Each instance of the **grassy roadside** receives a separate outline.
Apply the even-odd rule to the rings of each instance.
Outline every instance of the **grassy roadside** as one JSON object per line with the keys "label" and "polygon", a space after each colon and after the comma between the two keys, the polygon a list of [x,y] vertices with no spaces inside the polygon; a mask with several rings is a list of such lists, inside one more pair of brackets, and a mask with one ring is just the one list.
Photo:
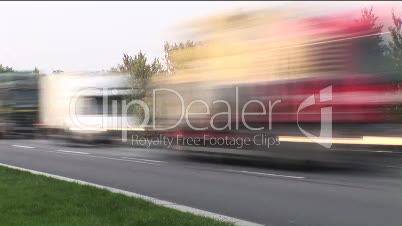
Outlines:
{"label": "grassy roadside", "polygon": [[141,199],[129,197],[93,187],[69,182],[61,181],[43,176],[33,174],[0,166],[0,225],[15,226],[91,226],[103,226],[154,225],[156,226],[167,225],[177,226],[182,225],[203,225],[207,226],[220,225],[232,225],[227,223],[221,222],[211,219],[190,214],[159,206]]}

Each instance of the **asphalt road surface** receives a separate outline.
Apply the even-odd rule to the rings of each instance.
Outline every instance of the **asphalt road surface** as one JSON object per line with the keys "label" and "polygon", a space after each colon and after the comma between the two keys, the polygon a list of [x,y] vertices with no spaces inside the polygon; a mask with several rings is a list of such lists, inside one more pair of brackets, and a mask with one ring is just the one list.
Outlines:
{"label": "asphalt road surface", "polygon": [[[232,217],[267,225],[338,225],[360,225],[364,226],[375,225],[402,225],[402,154],[398,152],[377,153],[376,160],[367,163],[363,158],[358,164],[345,162],[337,164],[317,163],[313,164],[262,158],[251,158],[176,151],[170,149],[144,148],[108,145],[102,146],[92,146],[70,145],[60,142],[36,139],[28,140],[14,139],[12,140],[0,140],[0,163],[31,169],[121,189]],[[297,150],[298,146],[294,144],[293,148]]]}

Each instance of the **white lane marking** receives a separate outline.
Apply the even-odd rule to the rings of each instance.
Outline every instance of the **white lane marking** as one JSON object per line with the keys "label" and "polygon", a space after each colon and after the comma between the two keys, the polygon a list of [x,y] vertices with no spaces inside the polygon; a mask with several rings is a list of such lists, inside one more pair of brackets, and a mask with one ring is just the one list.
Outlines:
{"label": "white lane marking", "polygon": [[142,161],[152,162],[161,163],[168,163],[164,161],[152,160],[139,158],[131,157],[120,157],[123,159],[130,159]]}
{"label": "white lane marking", "polygon": [[384,167],[393,168],[401,168],[402,170],[402,166],[396,166],[388,165]]}
{"label": "white lane marking", "polygon": [[352,150],[348,150],[344,148],[333,148],[330,150],[336,151],[353,152],[362,152],[379,153],[386,153],[401,154],[401,152],[399,151],[395,151],[379,150],[374,151],[368,150],[362,150],[356,149]]}
{"label": "white lane marking", "polygon": [[134,160],[124,159],[109,157],[99,156],[89,155],[85,155],[73,153],[61,152],[58,151],[44,150],[35,149],[35,151],[44,152],[54,153],[66,155],[84,156],[86,157],[97,158],[104,159],[115,160],[128,162],[143,163],[141,164],[157,165],[162,166],[162,164],[155,163],[142,161],[138,161]]}
{"label": "white lane marking", "polygon": [[401,152],[387,151],[371,151],[369,152],[380,153],[399,153]]}
{"label": "white lane marking", "polygon": [[12,145],[13,147],[24,148],[30,149],[34,149],[35,147],[30,146],[16,145]]}
{"label": "white lane marking", "polygon": [[231,172],[244,173],[254,175],[261,175],[265,176],[280,177],[296,179],[305,179],[305,177],[297,176],[284,175],[278,174],[274,174],[258,172],[247,171],[241,170],[237,170],[225,169],[223,170]]}
{"label": "white lane marking", "polygon": [[0,163],[0,166],[2,166],[17,170],[29,172],[33,174],[40,175],[56,179],[70,182],[74,182],[83,185],[87,185],[107,190],[114,193],[117,193],[132,197],[138,198],[154,203],[154,204],[173,209],[180,211],[197,215],[211,218],[222,221],[231,222],[236,225],[247,226],[263,226],[260,224],[235,218],[223,215],[218,214],[211,212],[194,208],[155,198],[128,191],[122,190],[115,188],[97,184],[75,179],[47,173],[19,167],[6,164]]}
{"label": "white lane marking", "polygon": [[132,162],[145,164],[154,165],[162,166],[162,164],[155,163],[142,161],[131,160],[127,159],[122,159],[110,157],[96,156],[87,156],[90,157],[99,158],[103,159],[116,160],[121,161]]}
{"label": "white lane marking", "polygon": [[91,153],[83,152],[73,151],[59,150],[55,150],[58,152],[72,153],[79,154],[88,155]]}

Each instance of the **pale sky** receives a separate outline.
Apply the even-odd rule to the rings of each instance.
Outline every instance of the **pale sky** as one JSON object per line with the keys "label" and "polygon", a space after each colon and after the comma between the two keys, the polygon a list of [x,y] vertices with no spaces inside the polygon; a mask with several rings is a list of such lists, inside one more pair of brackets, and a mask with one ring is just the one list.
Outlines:
{"label": "pale sky", "polygon": [[[83,2],[0,2],[0,25],[1,29],[0,40],[0,64],[11,66],[15,69],[24,70],[31,70],[36,66],[41,70],[46,72],[58,69],[66,71],[98,70],[107,69],[120,63],[123,53],[134,54],[141,50],[150,58],[163,56],[163,45],[165,41],[174,41],[178,39],[174,34],[175,27],[185,20],[203,17],[226,10],[232,10],[248,8],[255,8],[277,4],[285,4],[285,2],[231,2],[225,1],[217,2]],[[332,10],[348,7],[360,7],[378,4],[374,2],[326,2],[318,4],[330,6]],[[292,4],[317,4],[315,3],[293,2]]]}

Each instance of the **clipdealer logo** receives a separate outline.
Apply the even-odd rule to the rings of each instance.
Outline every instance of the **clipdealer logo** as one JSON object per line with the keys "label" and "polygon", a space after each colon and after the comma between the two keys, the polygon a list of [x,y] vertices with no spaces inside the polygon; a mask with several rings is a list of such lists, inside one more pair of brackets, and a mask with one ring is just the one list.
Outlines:
{"label": "clipdealer logo", "polygon": [[222,146],[240,149],[247,146],[257,146],[269,148],[272,146],[279,145],[280,143],[279,139],[275,137],[271,137],[264,134],[257,134],[252,137],[234,137],[230,136],[216,137],[205,134],[201,137],[183,137],[179,135],[174,136],[166,136],[159,134],[159,136],[147,137],[136,135],[131,135],[131,146],[137,145],[149,148],[153,145],[162,145],[168,148],[172,147],[173,145],[186,146]]}
{"label": "clipdealer logo", "polygon": [[[300,111],[308,107],[312,106],[316,104],[315,97],[315,93],[304,100],[300,105],[297,111],[297,123],[300,130],[306,137],[315,142],[326,148],[330,148],[332,145],[332,107],[327,107],[321,108],[321,122],[320,135],[316,136],[312,134],[300,127],[299,120]],[[319,97],[319,103],[327,102],[332,100],[332,86],[329,86],[320,90]]]}
{"label": "clipdealer logo", "polygon": [[[71,128],[75,128],[78,131],[103,131],[108,130],[110,118],[118,118],[122,122],[112,126],[118,128],[120,125],[122,134],[122,141],[127,143],[127,129],[147,126],[150,118],[150,110],[148,105],[142,100],[133,100],[127,103],[126,100],[122,100],[121,108],[121,115],[112,114],[108,114],[108,94],[110,90],[103,88],[87,88],[77,92],[71,97],[69,109],[70,122]],[[318,96],[319,102],[316,104],[316,94],[311,95],[300,104],[297,111],[297,125],[301,132],[309,139],[327,148],[332,147],[332,107],[322,107],[320,113],[320,135],[316,136],[305,130],[300,125],[300,120],[299,116],[303,114],[303,110],[311,106],[321,103],[327,102],[332,100],[332,85],[320,90]],[[238,87],[236,87],[236,114],[241,113],[241,121],[248,130],[255,131],[261,131],[266,127],[252,127],[245,122],[245,115],[268,115],[269,130],[272,130],[272,113],[274,107],[282,102],[282,100],[269,100],[268,109],[264,103],[259,100],[250,100],[245,103],[240,113],[238,107]],[[191,125],[191,121],[188,118],[190,114],[189,109],[194,103],[198,103],[204,105],[206,111],[202,113],[191,113],[192,114],[198,114],[210,115],[209,104],[201,100],[194,100],[186,107],[184,104],[183,98],[177,91],[169,89],[157,89],[153,91],[153,127],[156,131],[155,120],[155,101],[156,91],[163,91],[175,94],[179,99],[181,110],[180,119],[172,126],[165,128],[159,128],[156,130],[161,131],[171,129],[179,125],[184,117],[188,126],[194,130],[202,131],[210,128],[207,127],[198,128]],[[76,113],[77,107],[77,101],[82,97],[93,95],[102,96],[103,100],[102,105],[103,112],[97,118],[98,120],[91,121],[90,126],[79,119],[83,119]],[[210,118],[210,127],[214,130],[233,129],[229,119],[232,114],[229,101],[223,100],[216,100],[211,104],[224,103],[228,106],[228,112],[219,112]],[[141,125],[133,125],[128,121],[131,116],[128,113],[128,108],[134,105],[138,105],[142,107],[144,111],[144,118]],[[216,116],[222,114],[228,115],[228,121],[224,128],[218,128],[214,126],[214,120]],[[262,112],[246,112],[247,106],[252,103],[257,104],[262,108]],[[236,131],[239,123],[236,116]],[[117,107],[117,103],[113,103],[114,107]],[[112,112],[118,112],[115,108]]]}

